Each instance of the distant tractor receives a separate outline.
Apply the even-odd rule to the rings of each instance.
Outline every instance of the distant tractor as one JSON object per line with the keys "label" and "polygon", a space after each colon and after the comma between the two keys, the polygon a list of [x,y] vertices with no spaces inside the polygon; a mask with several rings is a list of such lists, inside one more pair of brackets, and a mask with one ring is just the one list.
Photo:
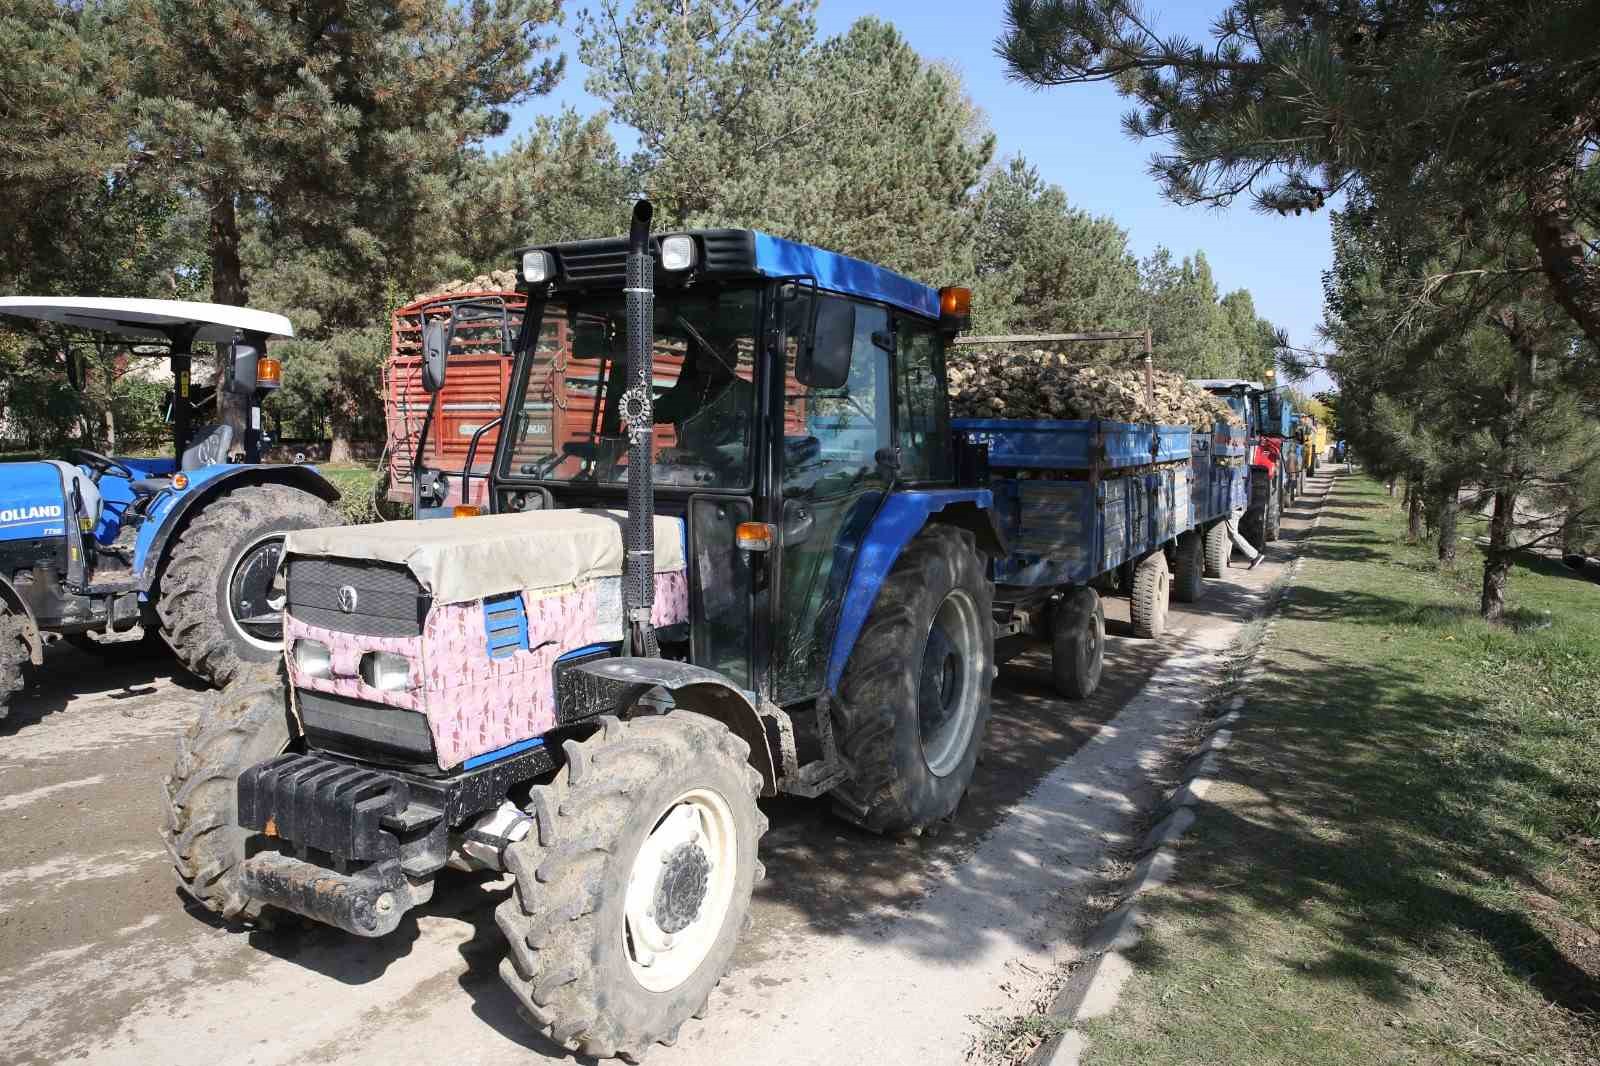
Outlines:
{"label": "distant tractor", "polygon": [[[212,684],[225,685],[245,663],[269,662],[281,657],[282,593],[278,565],[286,531],[339,524],[338,491],[311,467],[261,465],[260,400],[280,383],[281,365],[264,354],[268,338],[293,336],[291,324],[282,316],[244,308],[170,300],[0,297],[0,315],[49,322],[136,344],[167,347],[175,380],[171,407],[175,455],[170,459],[116,458],[85,449],[71,449],[65,459],[0,463],[0,716],[30,668],[42,665],[45,643],[63,637],[88,646],[135,630],[158,631],[187,668]],[[191,356],[196,341],[229,346],[218,388],[249,400],[249,420],[241,441],[225,423],[191,428]]]}

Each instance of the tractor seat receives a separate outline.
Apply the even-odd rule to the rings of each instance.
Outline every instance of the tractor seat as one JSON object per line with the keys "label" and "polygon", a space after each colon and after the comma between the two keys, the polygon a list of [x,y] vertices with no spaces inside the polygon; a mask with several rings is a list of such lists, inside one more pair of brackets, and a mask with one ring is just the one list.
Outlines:
{"label": "tractor seat", "polygon": [[100,521],[102,506],[102,498],[100,490],[91,477],[83,472],[78,466],[64,460],[46,460],[52,465],[56,467],[60,473],[64,494],[69,500],[73,486],[76,486],[84,508],[83,513],[96,523]]}
{"label": "tractor seat", "polygon": [[226,424],[215,424],[197,430],[190,445],[183,450],[180,461],[180,470],[191,471],[207,466],[226,463],[233,436],[233,428]]}

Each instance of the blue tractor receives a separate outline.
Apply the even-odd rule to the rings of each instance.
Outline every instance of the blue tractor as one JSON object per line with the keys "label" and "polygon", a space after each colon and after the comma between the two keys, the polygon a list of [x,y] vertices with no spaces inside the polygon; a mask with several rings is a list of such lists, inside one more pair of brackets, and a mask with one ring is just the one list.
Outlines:
{"label": "blue tractor", "polygon": [[[311,467],[261,465],[260,402],[281,380],[281,364],[265,355],[268,338],[293,336],[287,318],[245,308],[170,300],[0,297],[0,315],[48,323],[136,345],[166,347],[175,379],[171,406],[175,453],[171,459],[118,458],[75,448],[62,459],[0,463],[0,717],[51,640],[66,638],[78,643],[111,642],[139,627],[160,634],[187,668],[210,683],[225,685],[245,663],[274,661],[281,653],[282,595],[278,564],[286,531],[339,524],[338,491]],[[218,387],[246,399],[250,417],[241,441],[226,424],[192,427],[191,357],[195,342],[224,344],[227,353]]]}

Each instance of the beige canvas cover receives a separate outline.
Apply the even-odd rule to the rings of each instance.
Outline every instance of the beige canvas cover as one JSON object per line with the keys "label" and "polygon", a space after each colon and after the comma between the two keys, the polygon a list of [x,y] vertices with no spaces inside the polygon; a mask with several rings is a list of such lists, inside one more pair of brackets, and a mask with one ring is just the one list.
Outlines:
{"label": "beige canvas cover", "polygon": [[[623,537],[626,512],[618,510],[564,509],[452,519],[418,520],[289,531],[285,541],[285,556],[292,554],[378,561],[406,566],[438,603],[457,603],[520,590],[564,587],[622,574],[624,556]],[[680,519],[656,516],[654,528],[656,573],[680,571],[686,567]]]}

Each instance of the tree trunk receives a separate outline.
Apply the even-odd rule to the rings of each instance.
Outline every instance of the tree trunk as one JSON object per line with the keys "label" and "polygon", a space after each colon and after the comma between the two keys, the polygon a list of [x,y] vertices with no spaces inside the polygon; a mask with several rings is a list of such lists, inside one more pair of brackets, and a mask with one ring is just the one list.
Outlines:
{"label": "tree trunk", "polygon": [[1438,512],[1438,559],[1442,566],[1454,566],[1457,558],[1457,530],[1460,482],[1448,481],[1441,486]]}
{"label": "tree trunk", "polygon": [[1407,542],[1418,543],[1425,539],[1424,520],[1425,499],[1423,492],[1412,483],[1408,481],[1407,491],[1408,499],[1406,504],[1408,517],[1407,534]]}
{"label": "tree trunk", "polygon": [[[1552,295],[1592,343],[1600,344],[1600,273],[1589,254],[1586,243],[1576,227],[1571,195],[1577,172],[1575,156],[1571,156],[1556,165],[1546,168],[1528,182],[1528,207],[1531,236]],[[1574,144],[1579,144],[1593,132],[1585,118],[1582,127],[1575,129]]]}
{"label": "tree trunk", "polygon": [[1396,480],[1391,478],[1387,481],[1386,486],[1387,495],[1391,497],[1395,496],[1396,486]]}
{"label": "tree trunk", "polygon": [[[240,233],[236,211],[235,190],[225,189],[217,193],[210,209],[209,222],[209,241],[213,284],[212,293],[213,303],[245,307],[248,297],[240,256]],[[232,427],[235,446],[242,446],[250,404],[248,398],[227,393],[221,388],[229,346],[218,343],[216,357],[216,407],[218,422]]]}
{"label": "tree trunk", "polygon": [[1494,509],[1490,524],[1489,541],[1484,567],[1480,614],[1486,621],[1499,622],[1503,618],[1505,606],[1505,591],[1512,560],[1510,540],[1513,527],[1517,494],[1512,489],[1501,489],[1494,494]]}
{"label": "tree trunk", "polygon": [[354,459],[348,427],[336,422],[333,427],[328,459],[328,463],[349,463]]}

